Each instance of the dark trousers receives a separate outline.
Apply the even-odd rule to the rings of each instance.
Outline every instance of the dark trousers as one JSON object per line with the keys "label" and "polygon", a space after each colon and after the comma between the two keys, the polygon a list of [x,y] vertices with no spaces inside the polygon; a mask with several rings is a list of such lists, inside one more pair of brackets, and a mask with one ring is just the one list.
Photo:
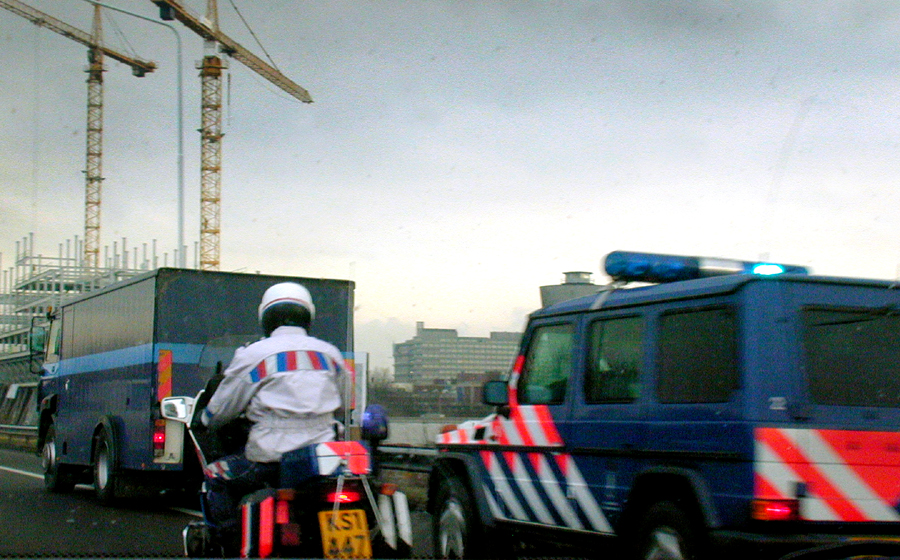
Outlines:
{"label": "dark trousers", "polygon": [[203,508],[204,517],[215,533],[223,547],[232,551],[240,545],[240,517],[238,508],[241,498],[257,490],[267,487],[277,487],[279,480],[279,463],[261,463],[250,461],[242,453],[225,457],[209,464],[205,470],[206,480],[206,493]]}

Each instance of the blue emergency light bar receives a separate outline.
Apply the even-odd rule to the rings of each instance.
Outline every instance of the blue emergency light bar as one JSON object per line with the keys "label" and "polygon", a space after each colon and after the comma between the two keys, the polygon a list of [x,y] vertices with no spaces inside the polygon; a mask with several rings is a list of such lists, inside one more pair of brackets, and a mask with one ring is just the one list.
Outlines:
{"label": "blue emergency light bar", "polygon": [[620,251],[614,251],[605,257],[605,272],[616,281],[662,283],[724,275],[741,274],[772,275],[788,273],[809,274],[807,267],[764,262],[754,262],[715,258],[693,257]]}

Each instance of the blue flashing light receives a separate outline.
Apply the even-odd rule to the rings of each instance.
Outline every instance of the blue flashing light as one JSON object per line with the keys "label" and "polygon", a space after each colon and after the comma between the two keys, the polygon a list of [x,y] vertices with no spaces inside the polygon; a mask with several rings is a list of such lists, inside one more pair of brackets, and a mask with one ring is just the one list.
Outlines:
{"label": "blue flashing light", "polygon": [[662,283],[733,274],[746,274],[773,275],[787,273],[808,274],[806,267],[772,263],[752,262],[726,259],[681,256],[618,251],[607,254],[605,261],[605,272],[615,280],[654,283]]}
{"label": "blue flashing light", "polygon": [[632,252],[616,251],[607,255],[605,261],[605,272],[615,280],[638,281],[657,283],[662,282],[669,282],[699,278],[699,262],[698,258]]}

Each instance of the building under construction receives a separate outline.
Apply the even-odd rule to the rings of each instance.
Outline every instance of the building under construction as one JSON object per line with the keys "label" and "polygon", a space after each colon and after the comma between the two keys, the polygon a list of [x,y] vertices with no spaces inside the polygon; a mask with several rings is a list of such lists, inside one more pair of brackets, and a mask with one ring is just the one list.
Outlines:
{"label": "building under construction", "polygon": [[[0,282],[0,384],[25,382],[35,380],[30,370],[29,334],[33,321],[38,320],[68,299],[105,287],[143,272],[170,264],[169,254],[157,255],[156,242],[129,248],[126,239],[104,248],[101,266],[87,266],[84,257],[84,241],[76,237],[60,245],[56,257],[35,253],[33,233],[17,242],[13,266],[3,270]],[[173,266],[177,261],[177,254],[173,253],[171,260]]]}

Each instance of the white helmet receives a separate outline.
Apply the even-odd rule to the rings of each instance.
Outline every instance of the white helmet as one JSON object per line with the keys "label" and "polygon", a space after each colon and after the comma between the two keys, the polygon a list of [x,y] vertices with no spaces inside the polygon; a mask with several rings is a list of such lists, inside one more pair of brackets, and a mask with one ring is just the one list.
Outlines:
{"label": "white helmet", "polygon": [[265,313],[270,310],[296,308],[295,306],[302,307],[309,315],[310,322],[315,316],[315,307],[309,291],[302,285],[292,282],[284,282],[273,285],[265,291],[258,309],[258,318],[268,337],[270,330],[277,327],[270,324],[272,320],[280,323],[284,321],[272,317],[271,321],[267,318],[273,313]]}

